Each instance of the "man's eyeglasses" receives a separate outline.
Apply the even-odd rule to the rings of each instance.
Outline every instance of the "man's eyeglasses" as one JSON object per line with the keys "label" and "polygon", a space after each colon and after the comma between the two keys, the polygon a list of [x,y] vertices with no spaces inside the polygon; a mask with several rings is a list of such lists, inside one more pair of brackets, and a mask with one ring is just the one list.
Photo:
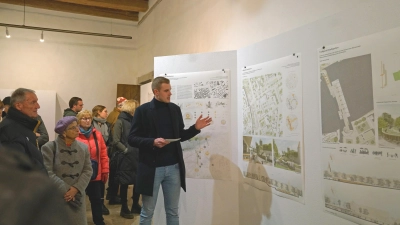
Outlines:
{"label": "man's eyeglasses", "polygon": [[91,118],[81,118],[82,121],[87,121],[91,120]]}

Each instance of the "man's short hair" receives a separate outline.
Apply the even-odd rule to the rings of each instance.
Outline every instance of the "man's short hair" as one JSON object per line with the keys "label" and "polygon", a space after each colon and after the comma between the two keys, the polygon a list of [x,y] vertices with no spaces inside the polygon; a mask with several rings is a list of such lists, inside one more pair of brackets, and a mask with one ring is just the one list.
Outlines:
{"label": "man's short hair", "polygon": [[35,94],[35,91],[30,89],[22,88],[18,88],[12,93],[10,101],[10,105],[13,107],[14,107],[16,103],[25,101],[25,97],[26,93],[31,93]]}
{"label": "man's short hair", "polygon": [[160,90],[161,86],[163,83],[170,84],[170,80],[164,77],[160,77],[162,76],[158,77],[157,77],[153,80],[152,85],[152,90],[154,93],[154,89]]}
{"label": "man's short hair", "polygon": [[72,109],[74,105],[77,105],[78,103],[78,101],[82,101],[82,99],[78,97],[72,97],[69,102],[69,108],[71,108]]}

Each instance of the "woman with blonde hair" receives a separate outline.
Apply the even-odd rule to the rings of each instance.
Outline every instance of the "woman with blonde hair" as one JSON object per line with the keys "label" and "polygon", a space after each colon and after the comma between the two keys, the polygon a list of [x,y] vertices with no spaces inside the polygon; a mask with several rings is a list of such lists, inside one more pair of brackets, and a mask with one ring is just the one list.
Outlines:
{"label": "woman with blonde hair", "polygon": [[133,196],[132,194],[133,203],[130,211],[127,205],[127,193],[128,185],[135,185],[136,181],[136,177],[138,160],[138,149],[130,146],[128,143],[128,137],[131,126],[131,121],[133,117],[135,110],[139,105],[138,101],[132,100],[127,100],[121,108],[121,112],[113,128],[113,147],[114,151],[120,152],[117,158],[117,169],[116,176],[114,182],[118,182],[120,185],[121,208],[120,215],[121,216],[128,219],[134,218],[133,213],[140,213],[142,207],[138,204],[140,195],[136,193],[133,187]]}
{"label": "woman with blonde hair", "polygon": [[95,225],[105,225],[102,213],[102,207],[104,203],[104,184],[107,182],[109,170],[109,160],[107,154],[107,149],[103,138],[101,133],[95,129],[92,123],[92,114],[87,110],[83,110],[78,113],[77,116],[79,128],[79,135],[77,138],[77,140],[88,146],[89,153],[92,160],[96,160],[98,165],[97,171],[92,172],[97,176],[93,176],[89,184],[86,189],[87,194],[91,203],[93,221]]}

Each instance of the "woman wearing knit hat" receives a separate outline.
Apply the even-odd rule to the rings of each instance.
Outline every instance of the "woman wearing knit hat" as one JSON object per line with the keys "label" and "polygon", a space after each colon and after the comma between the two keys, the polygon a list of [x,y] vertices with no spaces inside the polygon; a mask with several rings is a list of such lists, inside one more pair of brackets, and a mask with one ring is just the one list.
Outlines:
{"label": "woman wearing knit hat", "polygon": [[63,198],[68,206],[69,214],[72,218],[73,224],[80,225],[86,225],[87,223],[86,215],[85,190],[91,178],[92,170],[89,153],[87,146],[75,140],[78,136],[79,130],[76,117],[71,116],[67,116],[58,121],[54,130],[58,135],[54,141],[46,143],[41,149],[44,161],[44,164],[48,172],[50,178],[56,184],[63,194],[59,198]]}

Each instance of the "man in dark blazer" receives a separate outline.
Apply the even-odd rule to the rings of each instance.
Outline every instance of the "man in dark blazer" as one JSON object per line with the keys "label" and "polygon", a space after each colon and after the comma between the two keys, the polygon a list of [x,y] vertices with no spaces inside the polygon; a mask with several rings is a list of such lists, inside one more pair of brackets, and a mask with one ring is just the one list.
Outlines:
{"label": "man in dark blazer", "polygon": [[[135,190],[137,193],[142,194],[142,200],[143,204],[141,214],[140,225],[151,225],[153,215],[157,200],[160,184],[163,188],[167,225],[174,225],[179,224],[178,206],[181,186],[186,192],[185,175],[185,168],[182,150],[180,142],[185,141],[193,137],[199,133],[201,129],[209,125],[212,121],[210,117],[202,118],[202,115],[197,119],[196,123],[187,129],[184,129],[184,125],[181,110],[176,104],[170,103],[171,87],[169,80],[163,77],[158,77],[153,80],[152,87],[154,97],[152,101],[144,104],[137,108],[134,115],[128,141],[131,146],[139,148],[139,159],[137,179]],[[179,141],[168,141],[168,140],[181,138]]]}

